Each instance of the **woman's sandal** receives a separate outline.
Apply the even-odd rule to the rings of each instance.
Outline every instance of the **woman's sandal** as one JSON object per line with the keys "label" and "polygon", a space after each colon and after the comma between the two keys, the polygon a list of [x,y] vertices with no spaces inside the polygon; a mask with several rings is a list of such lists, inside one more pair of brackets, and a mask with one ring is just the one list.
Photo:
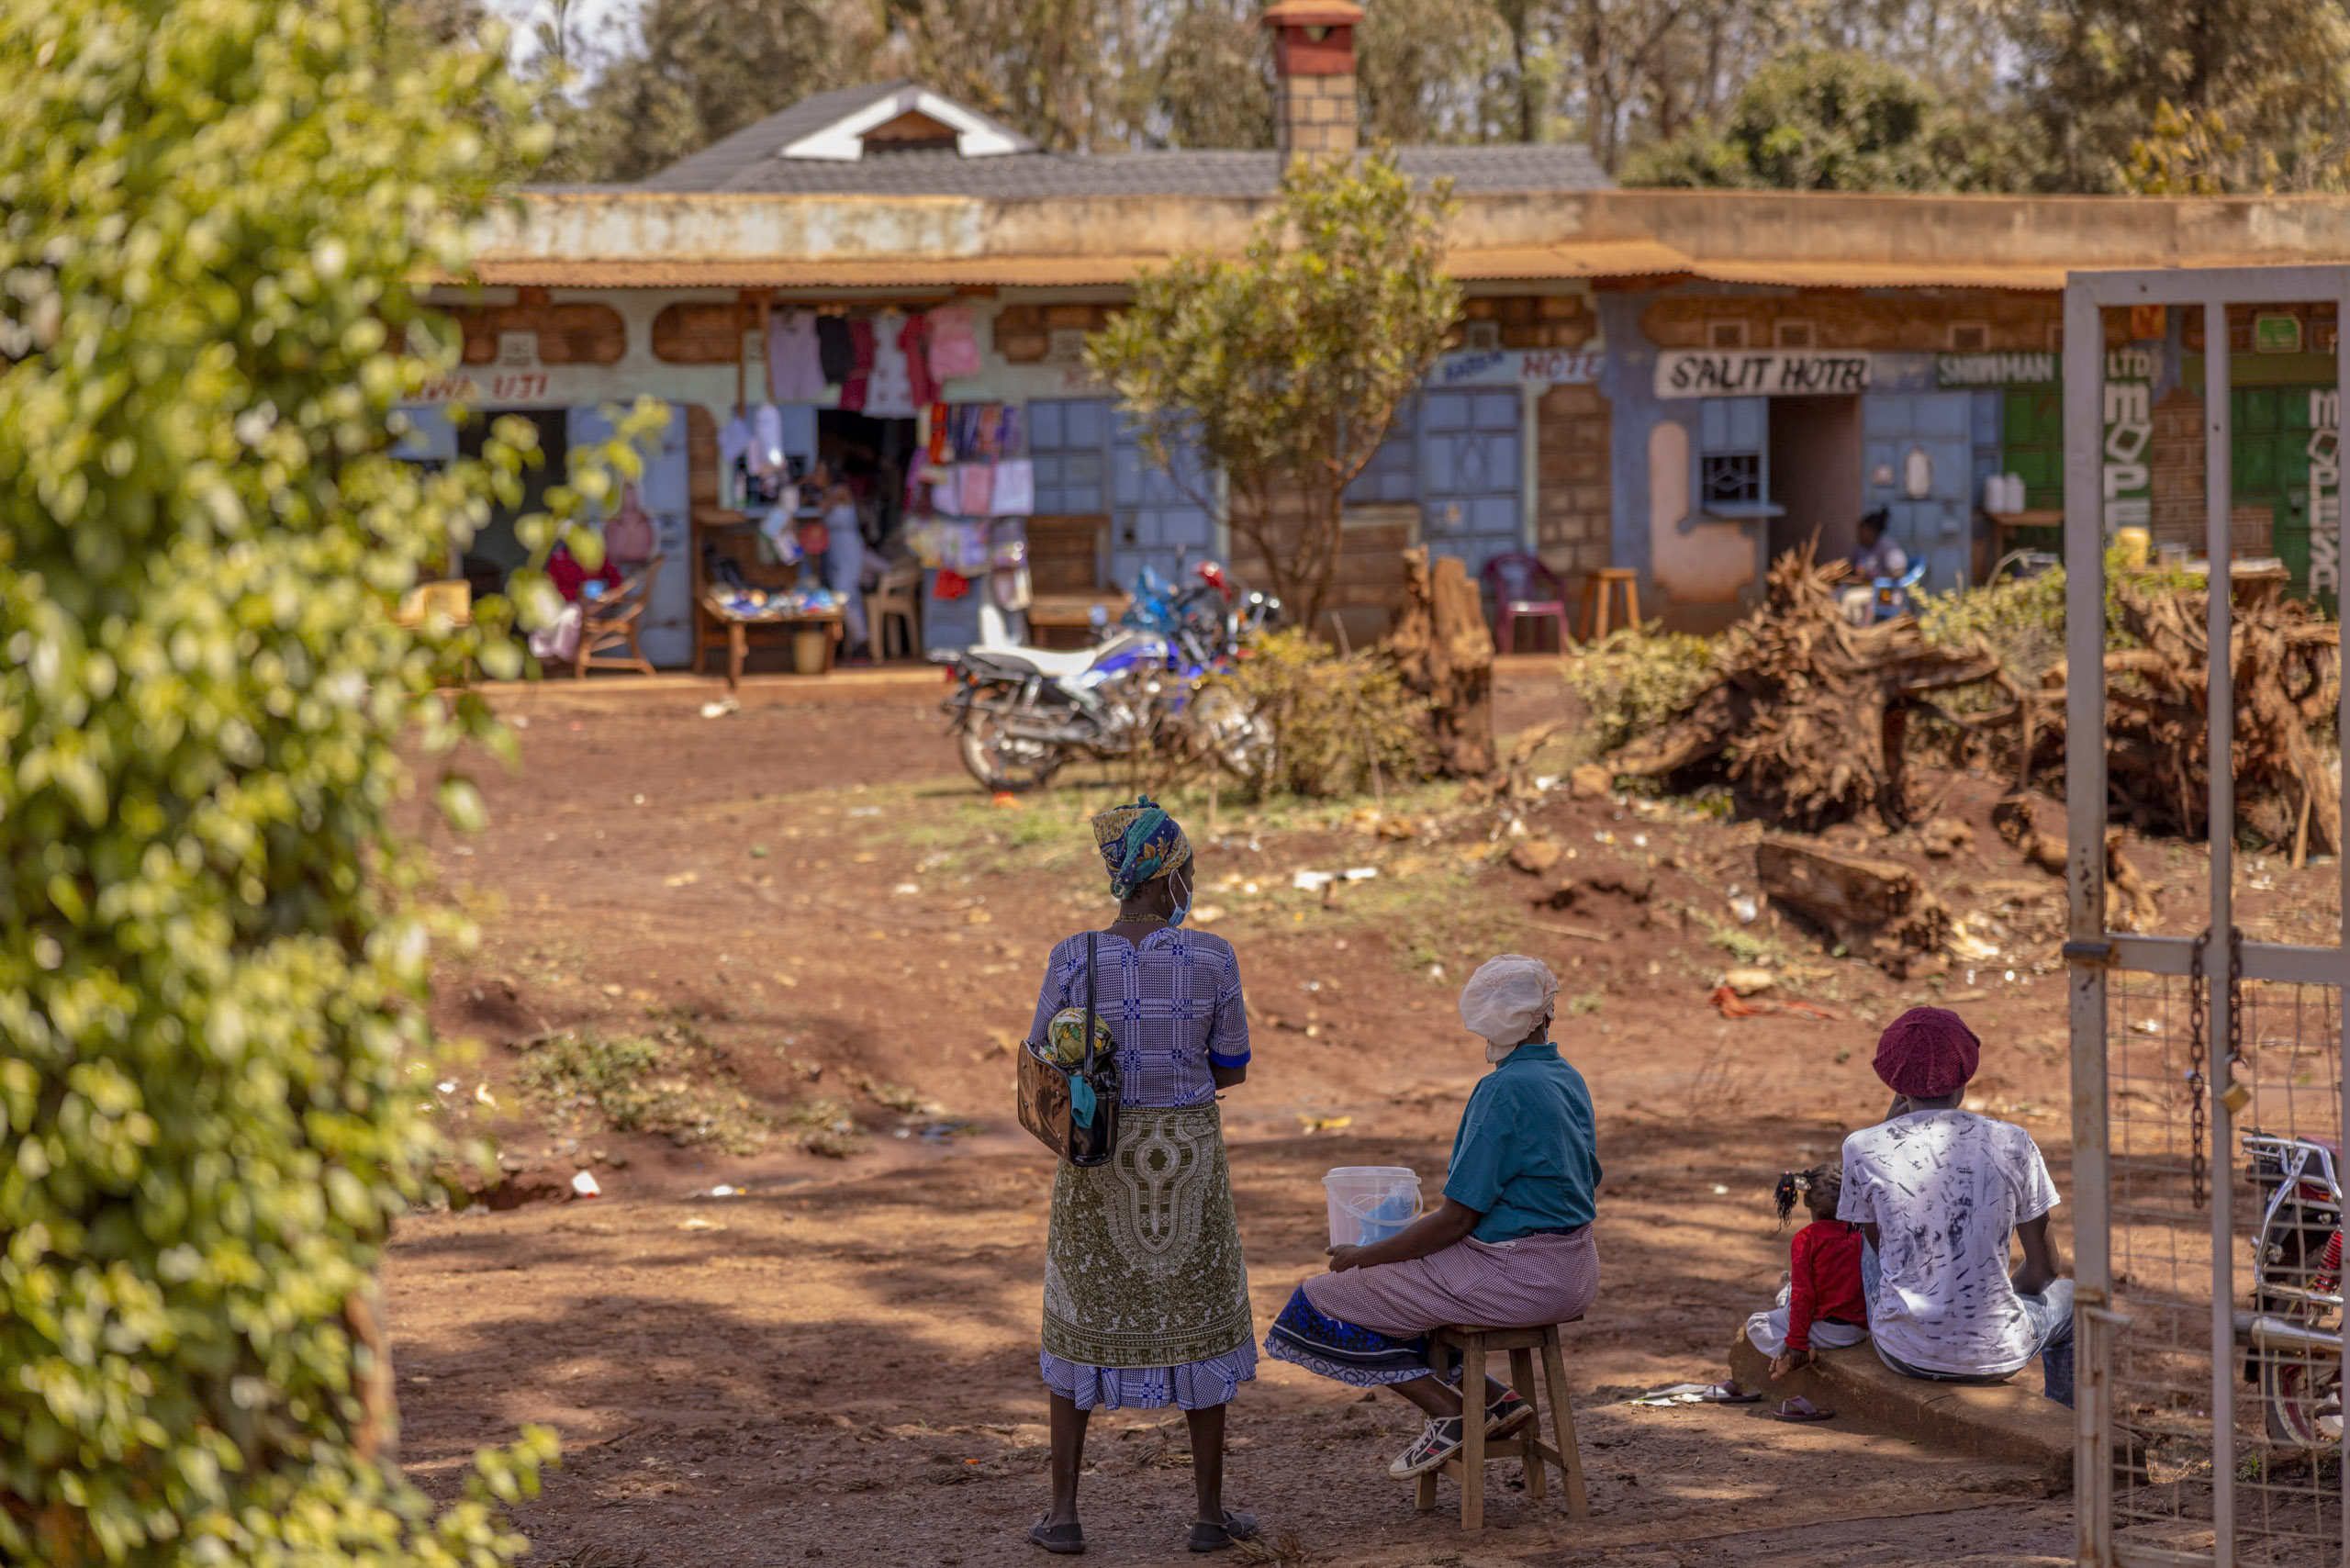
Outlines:
{"label": "woman's sandal", "polygon": [[1804,1396],[1797,1395],[1785,1400],[1774,1414],[1776,1419],[1787,1422],[1807,1422],[1827,1420],[1833,1417],[1836,1413],[1834,1409],[1818,1407]]}
{"label": "woman's sandal", "polygon": [[1086,1549],[1080,1525],[1075,1522],[1057,1525],[1040,1521],[1031,1527],[1027,1536],[1031,1541],[1049,1552],[1059,1554],[1082,1554]]}
{"label": "woman's sandal", "polygon": [[1203,1520],[1194,1521],[1191,1529],[1188,1545],[1192,1552],[1205,1552],[1226,1549],[1238,1540],[1251,1539],[1258,1533],[1258,1522],[1252,1515],[1241,1512],[1225,1510],[1222,1524]]}

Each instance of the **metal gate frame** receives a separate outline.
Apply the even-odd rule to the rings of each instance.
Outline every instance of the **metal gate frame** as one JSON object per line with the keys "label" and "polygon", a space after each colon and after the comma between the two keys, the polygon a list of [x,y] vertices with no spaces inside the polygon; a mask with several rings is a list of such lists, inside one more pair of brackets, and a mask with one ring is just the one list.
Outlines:
{"label": "metal gate frame", "polygon": [[[2104,929],[2107,803],[2103,492],[2104,309],[2152,305],[2204,311],[2207,521],[2210,756],[2230,756],[2235,720],[2230,651],[2232,463],[2230,306],[2338,301],[2338,322],[2350,327],[2350,266],[2080,272],[2069,274],[2064,303],[2067,712],[2065,760],[2070,915],[2068,942],[2076,1278],[2076,1559],[2087,1568],[2196,1564],[2232,1568],[2234,1562],[2235,1243],[2229,1202],[2212,1201],[2212,1473],[2214,1548],[2210,1556],[2125,1546],[2118,1554],[2113,1538],[2112,1361],[2115,1331],[2129,1322],[2113,1309],[2108,1081],[2108,972],[2188,977],[2197,944],[2188,937],[2131,935]],[[2323,947],[2244,942],[2241,947],[2243,978],[2341,988],[2350,974],[2344,946]],[[2229,769],[2210,770],[2210,933],[2222,942],[2232,927],[2233,786]],[[2216,1051],[2208,1081],[2209,1159],[2214,1173],[2229,1172],[2235,1161],[2226,1055]],[[2209,1039],[2228,1040],[2232,987],[2209,987]],[[2350,332],[2337,338],[2337,386],[2350,390]],[[2343,908],[2350,935],[2350,855],[2340,855]],[[2341,1129],[2350,1135],[2350,1072],[2342,1072]],[[2350,680],[2344,681],[2339,734],[2350,738]],[[2350,1568],[2350,1506],[2345,1507],[2343,1568]],[[2344,821],[2350,823],[2350,768],[2344,769]],[[2350,1012],[2344,1012],[2339,1048],[2350,1045]]]}

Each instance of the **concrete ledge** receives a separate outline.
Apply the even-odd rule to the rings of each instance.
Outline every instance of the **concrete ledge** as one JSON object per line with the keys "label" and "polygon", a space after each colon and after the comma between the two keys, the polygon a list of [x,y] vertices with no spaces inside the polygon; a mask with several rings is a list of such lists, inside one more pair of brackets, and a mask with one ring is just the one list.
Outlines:
{"label": "concrete ledge", "polygon": [[1768,1361],[1751,1347],[1740,1327],[1729,1353],[1731,1375],[1747,1388],[1764,1390],[1774,1403],[1795,1394],[1925,1444],[2037,1468],[2051,1496],[2071,1488],[2074,1449],[2074,1412],[2042,1394],[2038,1365],[2029,1365],[2006,1384],[1984,1385],[1941,1383],[1903,1377],[1885,1366],[1871,1344],[1819,1352],[1815,1364],[1774,1383],[1768,1376]]}

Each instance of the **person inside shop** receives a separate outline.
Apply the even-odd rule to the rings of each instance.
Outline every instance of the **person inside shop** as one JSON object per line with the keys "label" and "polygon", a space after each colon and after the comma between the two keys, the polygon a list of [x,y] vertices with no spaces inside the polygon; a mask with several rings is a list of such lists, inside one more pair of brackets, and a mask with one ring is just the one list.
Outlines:
{"label": "person inside shop", "polygon": [[[1979,1066],[1981,1042],[1956,1012],[1923,1005],[1905,1012],[1882,1033],[1873,1064],[1896,1096],[1886,1121],[1849,1135],[1843,1145],[1838,1219],[1861,1226],[1865,1244],[1861,1268],[1870,1333],[1886,1367],[1904,1377],[1962,1383],[2001,1383],[2039,1356],[2046,1395],[2070,1407],[2074,1401],[2073,1281],[2058,1277],[2048,1218],[2060,1201],[2037,1146],[2026,1129],[1962,1109],[1965,1087]],[[2020,1262],[2010,1273],[2010,1241],[2020,1248]]]}
{"label": "person inside shop", "polygon": [[1881,578],[1897,579],[1908,569],[1909,560],[1900,544],[1888,535],[1889,510],[1881,507],[1865,514],[1858,523],[1859,547],[1850,558],[1855,576],[1866,584]]}
{"label": "person inside shop", "polygon": [[824,538],[822,576],[825,586],[840,599],[845,633],[844,657],[861,658],[867,656],[867,629],[863,596],[865,548],[855,494],[844,476],[834,475],[827,465],[818,465],[815,474]]}

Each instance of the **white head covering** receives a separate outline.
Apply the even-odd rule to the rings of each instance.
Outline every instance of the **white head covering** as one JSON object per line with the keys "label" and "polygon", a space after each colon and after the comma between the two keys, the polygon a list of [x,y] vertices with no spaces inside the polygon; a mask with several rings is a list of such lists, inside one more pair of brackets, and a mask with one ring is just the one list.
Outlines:
{"label": "white head covering", "polygon": [[1555,976],[1540,959],[1512,954],[1489,958],[1467,981],[1459,1002],[1463,1025],[1487,1041],[1487,1061],[1497,1063],[1526,1040],[1541,1022],[1553,1014],[1558,987]]}

